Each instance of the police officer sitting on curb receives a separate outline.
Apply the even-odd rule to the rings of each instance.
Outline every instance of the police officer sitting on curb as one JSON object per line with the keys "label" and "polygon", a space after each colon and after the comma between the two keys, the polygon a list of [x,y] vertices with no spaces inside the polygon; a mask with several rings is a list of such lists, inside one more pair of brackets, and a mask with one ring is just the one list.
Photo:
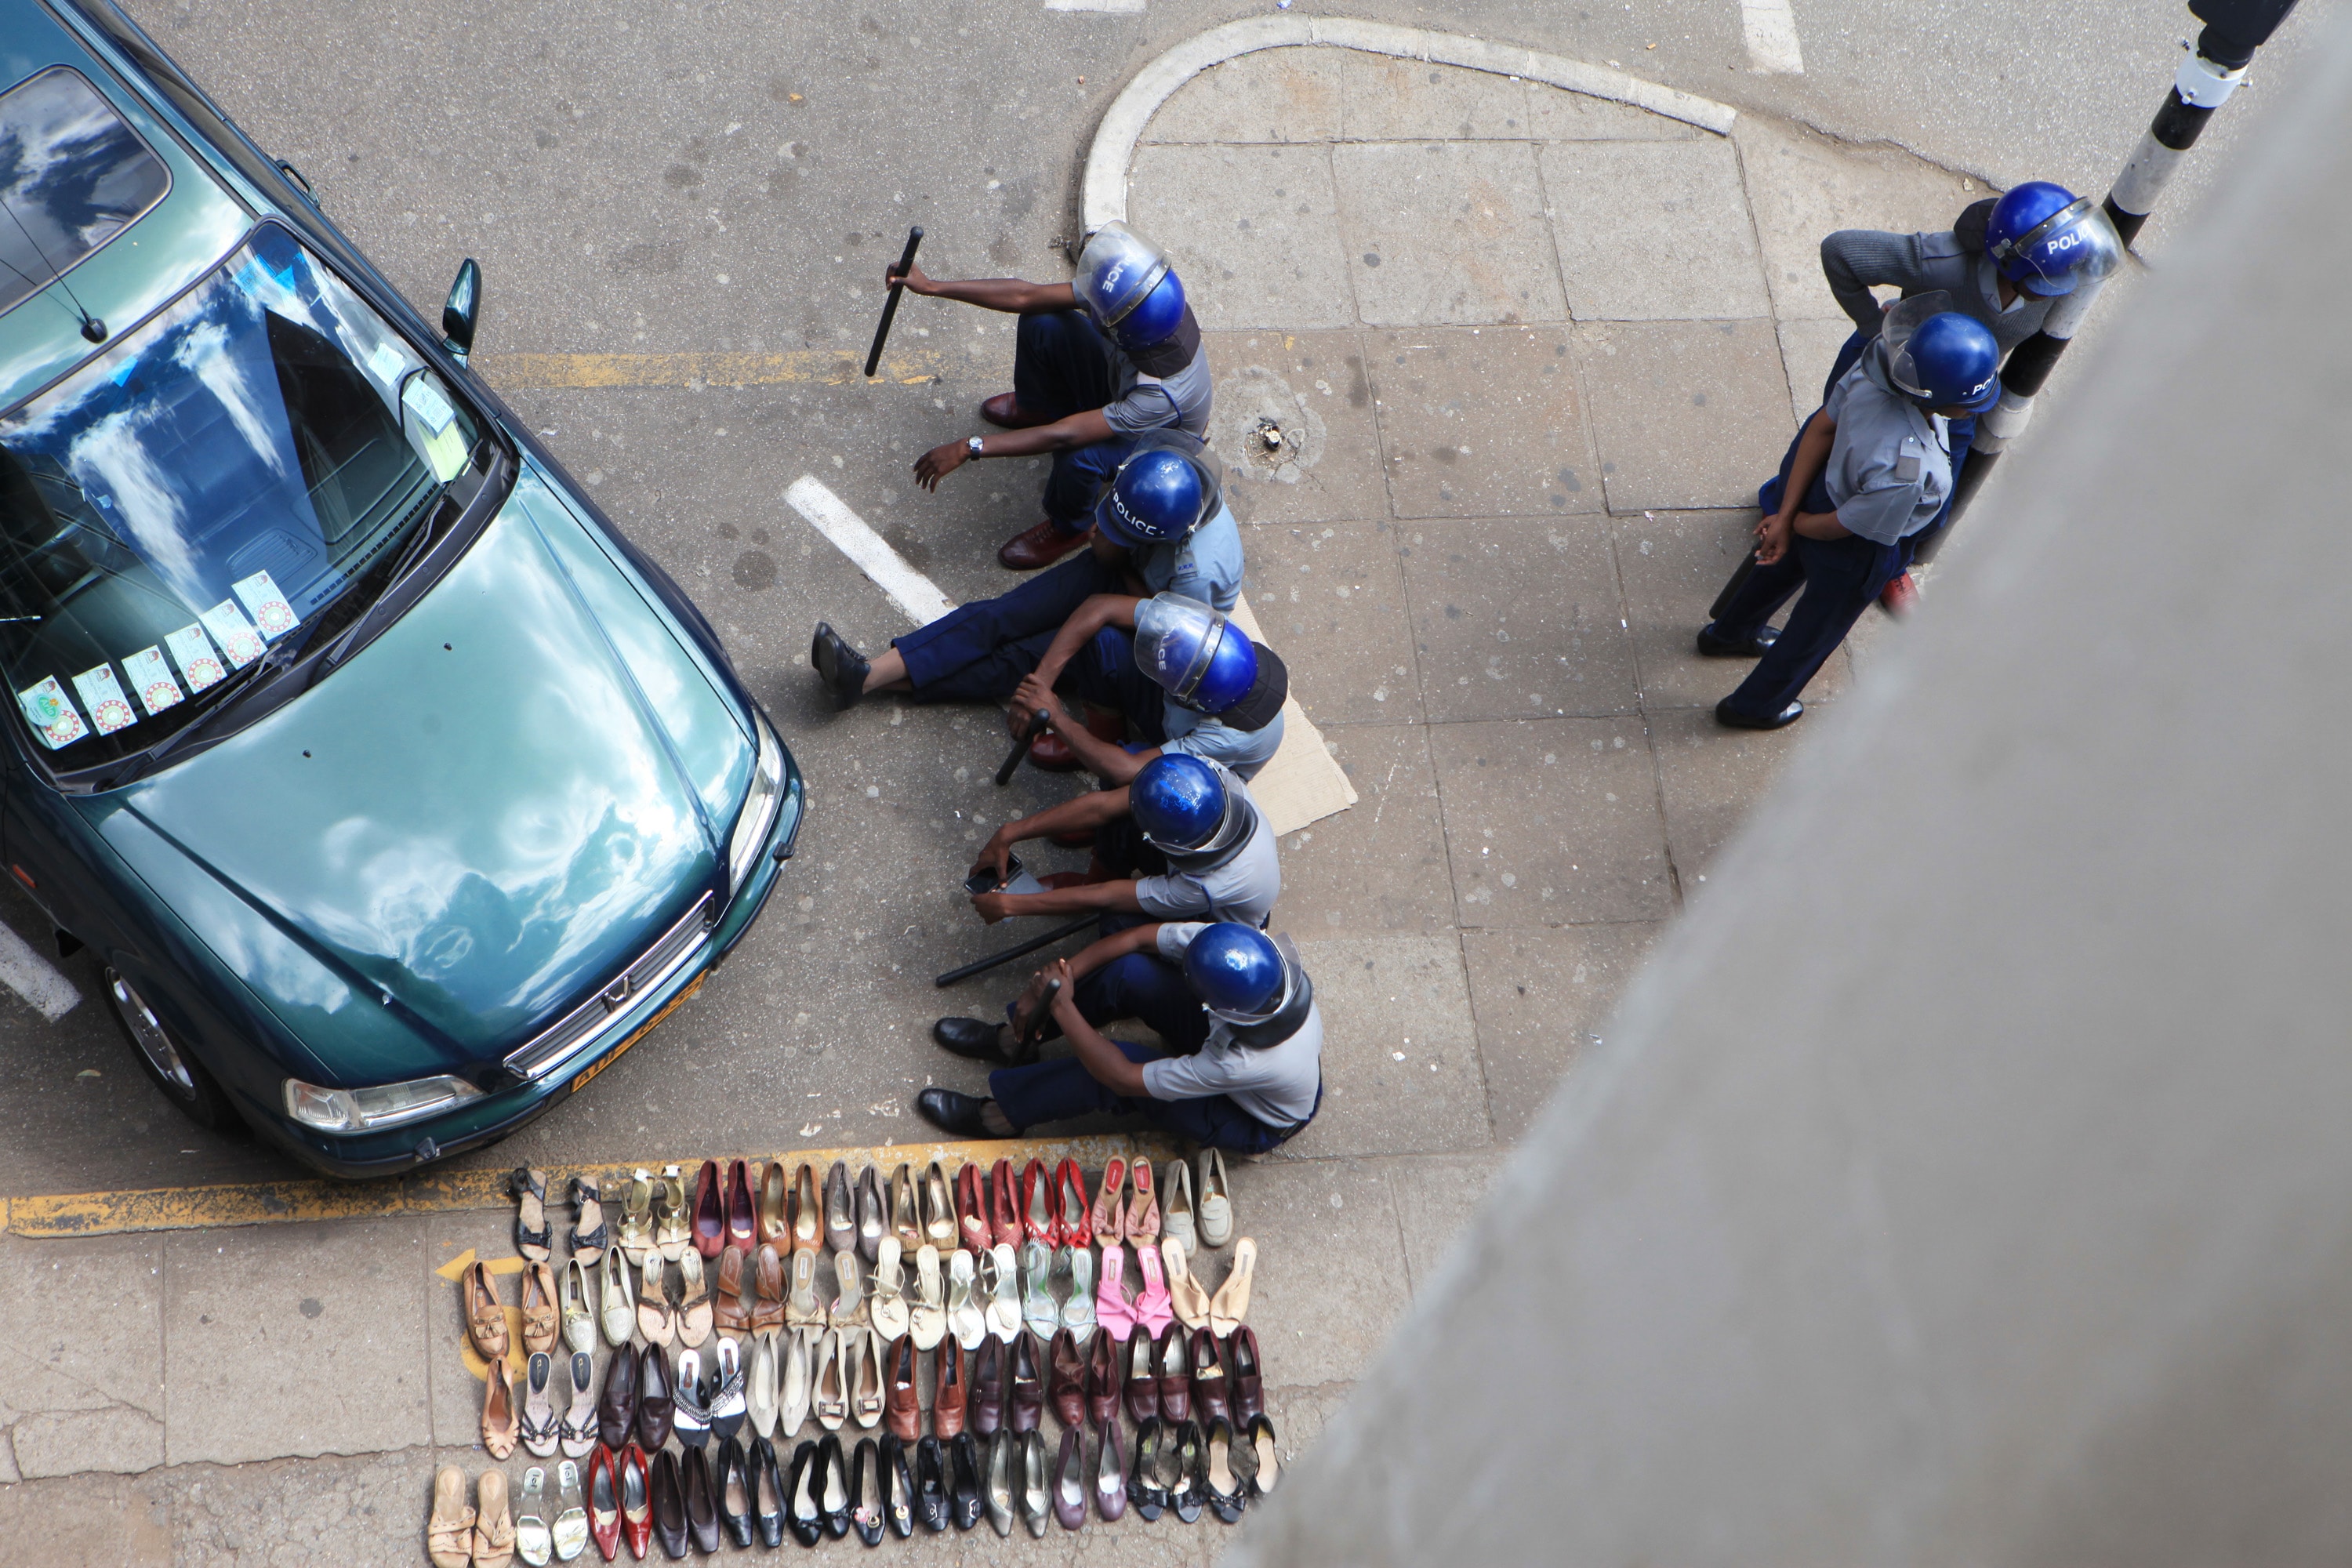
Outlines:
{"label": "police officer sitting on curb", "polygon": [[1054,454],[1044,494],[1045,520],[1004,543],[997,558],[1009,569],[1030,570],[1049,564],[1085,542],[1096,497],[1139,434],[1174,426],[1205,440],[1213,388],[1198,324],[1164,253],[1116,221],[1089,237],[1071,284],[1035,284],[1015,279],[936,281],[916,268],[904,279],[907,290],[1018,314],[1013,391],[984,401],[981,416],[1011,434],[970,437],[929,450],[914,465],[916,482],[934,491],[941,479],[970,458]]}
{"label": "police officer sitting on curb", "polygon": [[[1884,328],[1793,441],[1777,479],[1763,489],[1767,514],[1758,527],[1757,567],[1733,595],[1720,617],[1698,632],[1698,652],[1708,657],[1761,657],[1748,679],[1715,709],[1719,722],[1742,729],[1778,729],[1802,716],[1799,694],[1871,602],[1908,563],[1908,544],[1938,517],[1951,490],[1946,420],[1990,408],[2000,396],[1996,346],[1989,330],[1970,317],[1944,309],[1947,296],[1932,293],[1904,301],[1886,313]],[[1776,640],[1765,622],[1801,587],[1803,594]]]}
{"label": "police officer sitting on curb", "polygon": [[[2055,301],[2086,281],[2105,278],[2121,262],[2122,241],[2097,205],[2049,182],[2030,182],[1967,207],[1950,231],[1906,235],[1885,231],[1845,230],[1831,234],[1820,245],[1822,269],[1832,294],[1857,328],[1842,347],[1824,385],[1824,400],[1881,327],[1882,308],[1870,291],[1874,286],[1895,287],[1906,299],[1938,291],[1949,294],[1951,309],[1976,319],[1990,331],[2002,357],[2042,328]],[[1956,478],[1974,437],[1973,416],[1950,421],[1950,463]],[[1889,610],[1901,614],[1916,597],[1906,570],[1889,584],[1883,599]],[[1948,505],[1915,544],[1916,550],[1948,522]]]}
{"label": "police officer sitting on curb", "polygon": [[[816,626],[810,660],[840,710],[880,690],[904,691],[917,701],[1007,701],[1076,612],[1095,595],[1175,595],[1226,610],[1238,600],[1244,566],[1237,523],[1223,499],[1220,478],[1200,442],[1180,432],[1158,432],[1141,441],[1120,467],[1098,507],[1089,550],[992,599],[966,604],[918,630],[892,639],[892,647],[870,663],[824,622]],[[1048,749],[1033,758],[1042,765],[1073,765]]]}
{"label": "police officer sitting on curb", "polygon": [[987,891],[972,897],[975,910],[988,924],[1019,915],[1051,916],[1103,910],[1105,934],[1129,922],[1117,917],[1239,921],[1263,927],[1281,889],[1276,836],[1242,781],[1221,764],[1181,753],[1164,753],[1145,763],[1128,785],[1090,793],[998,828],[971,868],[1003,881],[1013,845],[1059,833],[1095,830],[1095,863],[1084,876],[1045,879],[1046,892],[1024,894]]}
{"label": "police officer sitting on curb", "polygon": [[[1013,1064],[1049,982],[1058,982],[1042,1034],[1067,1033],[1076,1055],[998,1068],[989,1075],[990,1098],[981,1099],[936,1086],[920,1091],[917,1113],[951,1136],[970,1139],[1014,1137],[1038,1125],[1097,1112],[1131,1113],[1182,1138],[1243,1154],[1265,1152],[1297,1134],[1320,1109],[1322,1027],[1310,984],[1289,945],[1245,924],[1137,924],[1038,973],[1001,1028],[970,1018],[942,1018],[933,1035],[945,1049],[973,1059]],[[1169,1050],[1107,1039],[1097,1026],[1131,1016],[1152,1027]]]}

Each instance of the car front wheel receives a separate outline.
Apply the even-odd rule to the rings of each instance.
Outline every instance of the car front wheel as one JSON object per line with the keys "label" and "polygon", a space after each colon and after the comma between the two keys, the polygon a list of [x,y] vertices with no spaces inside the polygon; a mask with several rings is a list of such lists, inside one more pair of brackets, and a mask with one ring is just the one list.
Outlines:
{"label": "car front wheel", "polygon": [[134,987],[110,966],[105,970],[106,995],[111,1010],[142,1069],[168,1100],[197,1125],[208,1131],[225,1133],[241,1130],[243,1121],[220,1087],[202,1065],[174,1040]]}

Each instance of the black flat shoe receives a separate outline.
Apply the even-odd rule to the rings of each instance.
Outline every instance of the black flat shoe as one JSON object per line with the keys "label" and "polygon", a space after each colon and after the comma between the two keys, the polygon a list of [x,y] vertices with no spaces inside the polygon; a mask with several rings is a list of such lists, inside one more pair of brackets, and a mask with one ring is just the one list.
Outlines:
{"label": "black flat shoe", "polygon": [[803,1440],[795,1450],[786,1495],[785,1521],[794,1540],[804,1547],[816,1547],[824,1533],[819,1501],[823,1482],[817,1474],[816,1457],[819,1446],[813,1440]]}
{"label": "black flat shoe", "polygon": [[982,1099],[934,1086],[920,1090],[914,1105],[919,1115],[945,1132],[962,1140],[983,1140],[993,1136],[985,1130],[982,1118]]}
{"label": "black flat shoe", "polygon": [[771,1550],[780,1548],[783,1538],[786,1488],[773,1445],[766,1437],[755,1437],[749,1458],[749,1482],[752,1516],[761,1545]]}
{"label": "black flat shoe", "polygon": [[1759,658],[1776,643],[1780,634],[1779,628],[1767,626],[1759,627],[1744,639],[1735,639],[1717,636],[1712,624],[1699,630],[1696,637],[1696,650],[1701,656],[1710,658]]}
{"label": "black flat shoe", "polygon": [[845,1461],[840,1436],[829,1434],[820,1444],[816,1461],[819,1479],[812,1485],[812,1493],[818,1499],[824,1531],[837,1541],[849,1533],[851,1502]]}
{"label": "black flat shoe", "polygon": [[970,1531],[978,1525],[985,1510],[985,1496],[976,1441],[969,1431],[957,1434],[951,1444],[953,1479],[951,1502],[953,1521],[960,1531]]}
{"label": "black flat shoe", "polygon": [[1181,1423],[1167,1447],[1172,1457],[1175,1473],[1168,1490],[1169,1506],[1183,1523],[1196,1523],[1203,1511],[1205,1488],[1202,1477],[1202,1446],[1199,1426],[1189,1420]]}
{"label": "black flat shoe", "polygon": [[949,1052],[963,1058],[1003,1065],[1010,1065],[1002,1048],[1000,1026],[970,1017],[944,1017],[936,1021],[931,1031],[935,1042]]}
{"label": "black flat shoe", "polygon": [[937,1437],[926,1436],[918,1442],[914,1470],[916,1516],[927,1531],[936,1533],[946,1531],[949,1524],[950,1508],[946,1475],[946,1459]]}
{"label": "black flat shoe", "polygon": [[811,664],[832,696],[835,710],[845,710],[858,702],[864,694],[864,684],[870,668],[869,662],[844,639],[826,623],[819,622],[815,629],[811,647]]}
{"label": "black flat shoe", "polygon": [[869,1548],[879,1546],[884,1537],[884,1499],[887,1496],[876,1441],[868,1437],[858,1442],[851,1461],[850,1522],[864,1545]]}
{"label": "black flat shoe", "polygon": [[1791,701],[1776,715],[1763,718],[1753,717],[1731,709],[1727,699],[1717,703],[1714,715],[1719,723],[1728,727],[1762,731],[1769,731],[1786,727],[1801,718],[1804,710],[1801,701]]}
{"label": "black flat shoe", "polygon": [[1150,1417],[1139,1423],[1135,1442],[1132,1467],[1127,1484],[1128,1498],[1137,1512],[1147,1521],[1157,1521],[1166,1510],[1167,1495],[1159,1483],[1161,1450],[1167,1430],[1158,1417]]}
{"label": "black flat shoe", "polygon": [[882,1440],[879,1458],[880,1498],[887,1528],[901,1540],[910,1539],[913,1533],[915,1489],[909,1470],[904,1443],[895,1436],[887,1436]]}
{"label": "black flat shoe", "polygon": [[739,1441],[730,1437],[719,1447],[713,1482],[719,1520],[737,1546],[748,1548],[752,1544],[755,1488],[745,1450]]}

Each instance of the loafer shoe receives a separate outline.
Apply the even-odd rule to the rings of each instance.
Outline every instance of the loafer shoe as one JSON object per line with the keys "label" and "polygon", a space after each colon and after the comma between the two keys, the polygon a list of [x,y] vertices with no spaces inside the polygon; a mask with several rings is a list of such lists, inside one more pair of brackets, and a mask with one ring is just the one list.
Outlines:
{"label": "loafer shoe", "polygon": [[1746,638],[1735,639],[1717,636],[1712,623],[1700,630],[1696,637],[1696,649],[1701,656],[1710,658],[1759,658],[1776,643],[1780,634],[1779,629],[1769,626],[1759,627]]}
{"label": "loafer shoe", "polygon": [[1033,414],[1019,407],[1015,394],[1008,392],[991,396],[980,405],[980,416],[987,422],[1001,428],[1017,429],[1033,427],[1053,422],[1045,416]]}
{"label": "loafer shoe", "polygon": [[858,703],[864,693],[864,683],[870,669],[869,662],[827,624],[820,621],[815,629],[811,647],[811,664],[832,698],[835,710],[844,710]]}
{"label": "loafer shoe", "polygon": [[1048,773],[1073,773],[1079,770],[1081,764],[1076,753],[1059,734],[1048,730],[1032,743],[1026,760],[1031,767]]}
{"label": "loafer shoe", "polygon": [[1091,527],[1076,534],[1063,530],[1050,519],[1045,519],[1005,542],[997,552],[1000,564],[1015,571],[1030,571],[1050,565],[1070,552],[1085,546],[1093,531]]}
{"label": "loafer shoe", "polygon": [[916,1099],[915,1109],[923,1119],[953,1137],[967,1140],[985,1139],[992,1136],[985,1129],[982,1118],[982,1100],[933,1085],[921,1090]]}
{"label": "loafer shoe", "polygon": [[1776,714],[1763,717],[1752,716],[1733,709],[1727,699],[1717,703],[1714,714],[1718,723],[1728,727],[1761,731],[1770,731],[1786,727],[1801,718],[1804,710],[1801,701],[1792,701]]}

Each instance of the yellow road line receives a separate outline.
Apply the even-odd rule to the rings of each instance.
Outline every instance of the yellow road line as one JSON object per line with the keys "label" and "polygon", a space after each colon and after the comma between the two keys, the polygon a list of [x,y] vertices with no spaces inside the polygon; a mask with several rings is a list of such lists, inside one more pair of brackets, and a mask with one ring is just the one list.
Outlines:
{"label": "yellow road line", "polygon": [[[568,389],[652,386],[728,387],[793,384],[841,384],[865,381],[862,356],[850,351],[806,351],[770,353],[516,353],[479,355],[473,363],[480,374],[500,390],[554,388]],[[877,380],[905,384],[929,384],[944,374],[945,356],[931,350],[892,353],[881,364]]]}
{"label": "yellow road line", "polygon": [[[0,1201],[9,1235],[45,1239],[353,1218],[378,1218],[510,1208],[512,1202],[503,1171],[425,1171],[399,1178],[361,1184],[312,1180],[13,1197]],[[1018,1168],[1034,1157],[1053,1164],[1070,1157],[1087,1169],[1099,1169],[1112,1157],[1165,1160],[1176,1152],[1173,1142],[1159,1136],[1097,1135],[1073,1138],[934,1142],[793,1150],[745,1157],[815,1164],[821,1173],[837,1159],[855,1169],[871,1163],[887,1172],[901,1162],[919,1166],[938,1158],[951,1171],[964,1163],[1011,1160]],[[574,1174],[591,1179],[606,1194],[605,1218],[617,1225],[621,1200],[635,1169],[659,1173],[663,1161],[650,1160],[636,1164],[545,1167],[550,1200],[560,1230],[569,1221],[568,1184]],[[691,1177],[703,1155],[678,1160]]]}

